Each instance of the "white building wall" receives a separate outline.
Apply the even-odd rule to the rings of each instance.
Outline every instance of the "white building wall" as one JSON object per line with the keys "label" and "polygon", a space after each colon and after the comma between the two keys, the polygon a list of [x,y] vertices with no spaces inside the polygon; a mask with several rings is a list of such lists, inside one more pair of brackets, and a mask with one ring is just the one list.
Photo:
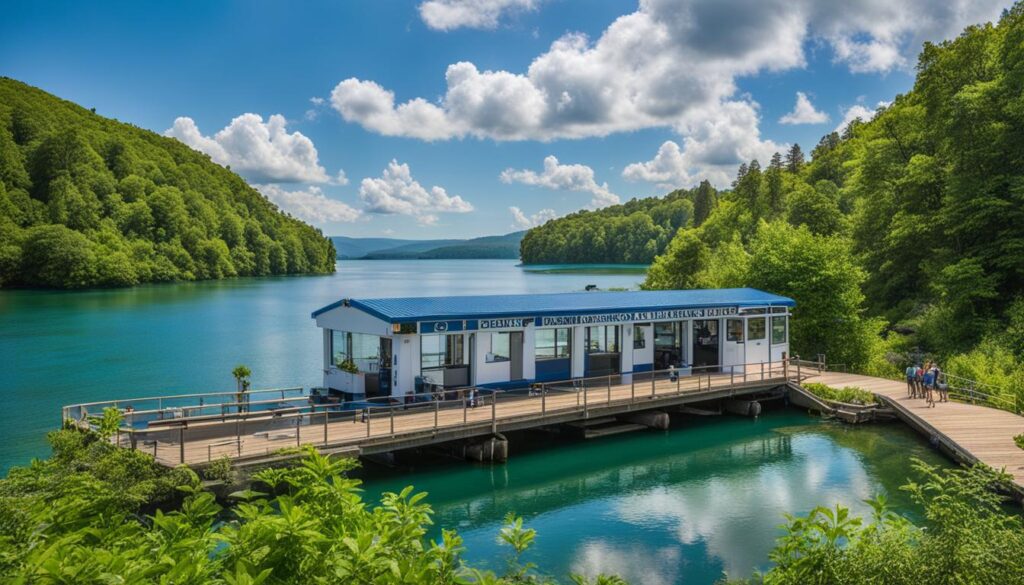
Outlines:
{"label": "white building wall", "polygon": [[528,327],[524,329],[523,342],[523,373],[524,379],[533,380],[536,376],[536,352],[535,348],[536,344],[535,327]]}
{"label": "white building wall", "polygon": [[572,334],[572,378],[584,377],[586,358],[585,346],[586,340],[585,326],[574,326]]}
{"label": "white building wall", "polygon": [[392,350],[397,362],[396,366],[397,374],[392,390],[392,396],[401,396],[415,392],[415,378],[420,374],[420,350],[419,335],[394,335]]}
{"label": "white building wall", "polygon": [[476,372],[476,384],[480,385],[505,382],[509,381],[510,371],[510,361],[492,362],[486,362],[486,356],[491,350],[491,334],[495,331],[477,331],[476,342],[476,353],[473,364]]}
{"label": "white building wall", "polygon": [[383,336],[389,336],[393,333],[391,324],[352,307],[340,306],[320,314],[315,319],[317,326],[322,328]]}
{"label": "white building wall", "polygon": [[622,345],[620,348],[620,372],[627,373],[630,377],[633,369],[633,340],[634,328],[632,324],[620,326],[619,340],[622,340]]}
{"label": "white building wall", "polygon": [[[653,326],[648,325],[640,328],[644,330],[645,347],[640,349],[632,349],[632,363],[635,367],[639,365],[653,364],[654,352]],[[633,346],[635,339],[631,338],[630,342],[625,346],[627,353]],[[633,331],[634,327],[629,326],[630,335],[633,335]]]}

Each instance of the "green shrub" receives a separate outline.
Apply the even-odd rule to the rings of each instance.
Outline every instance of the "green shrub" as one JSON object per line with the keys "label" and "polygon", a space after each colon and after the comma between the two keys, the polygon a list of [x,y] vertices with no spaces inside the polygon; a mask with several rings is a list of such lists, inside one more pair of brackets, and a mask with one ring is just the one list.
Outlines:
{"label": "green shrub", "polygon": [[801,386],[819,398],[827,401],[858,405],[869,405],[878,403],[878,399],[873,393],[858,387],[848,386],[840,389],[836,389],[821,383],[806,383]]}
{"label": "green shrub", "polygon": [[230,483],[233,477],[233,466],[231,458],[226,455],[213,461],[202,470],[202,475],[206,480],[219,481]]}

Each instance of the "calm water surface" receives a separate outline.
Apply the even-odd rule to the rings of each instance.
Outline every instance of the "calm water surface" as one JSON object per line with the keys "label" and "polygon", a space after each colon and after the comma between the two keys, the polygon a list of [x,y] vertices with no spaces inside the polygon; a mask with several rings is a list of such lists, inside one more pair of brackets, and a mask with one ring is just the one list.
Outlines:
{"label": "calm water surface", "polygon": [[252,369],[253,388],[312,386],[322,384],[322,337],[310,316],[311,311],[344,297],[372,297],[580,291],[589,283],[604,288],[638,286],[643,274],[602,269],[600,273],[525,271],[512,260],[462,260],[356,261],[339,262],[337,273],[329,276],[232,279],[226,281],[145,286],[127,289],[74,292],[36,291],[0,291],[0,393],[5,401],[0,413],[0,475],[11,465],[26,463],[31,457],[47,455],[44,433],[59,425],[59,407],[65,404],[144,395],[232,390],[231,368],[242,362]]}
{"label": "calm water surface", "polygon": [[870,510],[863,500],[883,493],[896,510],[915,519],[919,512],[899,489],[909,477],[909,457],[916,456],[934,464],[949,465],[902,424],[854,427],[825,422],[794,410],[775,410],[755,421],[735,417],[687,418],[674,421],[671,431],[638,433],[571,443],[562,438],[541,438],[533,448],[522,437],[512,437],[509,462],[501,466],[454,462],[428,465],[416,470],[388,470],[368,463],[365,472],[366,497],[377,500],[383,491],[397,491],[410,484],[427,493],[435,512],[435,528],[456,528],[465,540],[470,561],[501,571],[509,550],[495,541],[504,514],[510,510],[524,516],[526,525],[539,531],[536,542],[525,558],[564,580],[569,573],[617,573],[634,585],[711,584],[727,573],[733,577],[747,576],[756,568],[767,569],[767,556],[786,514],[805,514],[815,506],[841,503],[868,517]]}

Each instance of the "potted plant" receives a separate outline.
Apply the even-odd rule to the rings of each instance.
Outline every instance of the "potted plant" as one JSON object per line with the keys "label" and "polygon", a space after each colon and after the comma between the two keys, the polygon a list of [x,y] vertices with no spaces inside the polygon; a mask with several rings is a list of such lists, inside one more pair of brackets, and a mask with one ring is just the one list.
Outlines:
{"label": "potted plant", "polygon": [[244,411],[243,404],[247,398],[247,393],[250,388],[250,381],[251,371],[246,365],[238,365],[231,371],[236,381],[236,402],[238,405],[239,412]]}

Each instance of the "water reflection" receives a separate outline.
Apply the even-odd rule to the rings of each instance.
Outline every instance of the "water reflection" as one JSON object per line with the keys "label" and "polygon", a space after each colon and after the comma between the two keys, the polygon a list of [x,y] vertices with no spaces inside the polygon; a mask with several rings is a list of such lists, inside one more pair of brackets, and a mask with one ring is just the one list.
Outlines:
{"label": "water reflection", "polygon": [[617,573],[635,584],[712,583],[725,572],[735,576],[749,575],[755,568],[763,568],[785,513],[803,514],[814,506],[841,503],[860,513],[870,512],[863,500],[884,492],[901,512],[915,513],[908,500],[897,488],[906,478],[908,456],[917,455],[933,462],[943,461],[900,425],[845,430],[792,411],[772,412],[757,422],[727,418],[710,421],[686,421],[666,434],[649,433],[557,446],[547,439],[543,448],[523,450],[522,439],[513,439],[513,453],[508,465],[489,467],[452,464],[411,473],[370,470],[367,479],[368,496],[409,483],[431,493],[437,527],[457,527],[468,544],[470,559],[499,569],[505,552],[494,542],[501,518],[509,509],[523,515],[540,536],[528,559],[563,576],[571,571],[591,575],[601,572]]}

